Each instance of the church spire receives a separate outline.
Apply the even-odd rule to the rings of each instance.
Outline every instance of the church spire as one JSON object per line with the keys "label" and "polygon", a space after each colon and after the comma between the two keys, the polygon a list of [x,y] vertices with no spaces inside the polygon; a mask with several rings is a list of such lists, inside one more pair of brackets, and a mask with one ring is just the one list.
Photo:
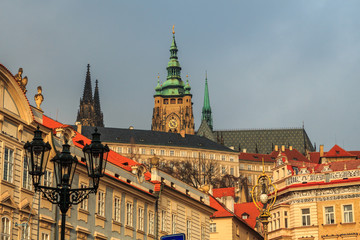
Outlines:
{"label": "church spire", "polygon": [[104,126],[103,119],[103,113],[101,111],[100,101],[98,85],[98,80],[96,80],[96,84],[94,94],[94,104],[95,116],[96,116],[94,120],[95,120],[95,125],[99,127],[103,127]]}
{"label": "church spire", "polygon": [[204,97],[204,101],[202,111],[202,120],[206,120],[206,121],[211,129],[212,130],[213,130],[213,126],[212,119],[210,103],[209,93],[208,86],[207,76],[207,72],[206,71],[205,86]]}
{"label": "church spire", "polygon": [[92,103],[93,100],[92,93],[91,79],[90,72],[90,64],[88,64],[87,67],[86,79],[85,82],[83,96],[82,101],[85,103]]}

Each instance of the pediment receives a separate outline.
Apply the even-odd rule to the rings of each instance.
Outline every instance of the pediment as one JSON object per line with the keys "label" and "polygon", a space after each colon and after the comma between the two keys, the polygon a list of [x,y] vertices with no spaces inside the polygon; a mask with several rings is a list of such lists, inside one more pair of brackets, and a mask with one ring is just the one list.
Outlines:
{"label": "pediment", "polygon": [[17,204],[16,206],[15,202],[11,196],[8,191],[4,192],[0,197],[0,204],[7,206],[11,208],[17,209]]}
{"label": "pediment", "polygon": [[24,198],[21,202],[19,206],[20,210],[20,211],[28,213],[32,213],[30,214],[34,215],[37,213],[32,209],[30,202],[29,203],[28,199]]}

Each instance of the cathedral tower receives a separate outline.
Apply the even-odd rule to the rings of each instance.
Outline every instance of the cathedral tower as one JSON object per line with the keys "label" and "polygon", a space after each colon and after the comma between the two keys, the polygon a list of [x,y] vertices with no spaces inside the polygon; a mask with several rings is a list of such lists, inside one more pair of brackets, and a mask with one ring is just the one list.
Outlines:
{"label": "cathedral tower", "polygon": [[178,50],[176,45],[174,27],[173,28],[173,37],[170,49],[170,60],[167,69],[167,78],[165,82],[161,84],[158,76],[158,83],[155,89],[153,114],[152,121],[152,130],[155,131],[174,132],[178,133],[182,130],[184,130],[186,134],[194,134],[194,121],[192,105],[192,95],[190,92],[191,88],[187,79],[186,83],[184,83],[181,78],[181,69],[177,55]]}
{"label": "cathedral tower", "polygon": [[202,111],[202,120],[205,120],[210,128],[212,131],[213,129],[213,123],[211,111],[209,95],[208,85],[207,76],[207,72],[206,74],[205,83],[204,100]]}
{"label": "cathedral tower", "polygon": [[84,88],[83,96],[80,100],[80,107],[77,116],[77,122],[84,126],[97,126],[102,127],[104,126],[103,121],[103,115],[101,111],[100,104],[100,100],[98,86],[98,82],[96,79],[96,85],[95,89],[94,98],[92,95],[92,91],[90,71],[90,66],[88,63],[87,68],[87,70]]}

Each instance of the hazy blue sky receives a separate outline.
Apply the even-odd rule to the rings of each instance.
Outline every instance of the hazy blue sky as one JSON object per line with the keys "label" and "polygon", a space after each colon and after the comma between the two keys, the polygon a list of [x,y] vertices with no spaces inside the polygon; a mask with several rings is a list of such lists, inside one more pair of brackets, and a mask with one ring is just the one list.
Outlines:
{"label": "hazy blue sky", "polygon": [[288,0],[240,1],[171,1],[165,0],[149,1],[91,0],[33,1],[2,0],[0,8],[0,62],[15,74],[18,68],[22,66],[29,79],[27,95],[31,104],[35,105],[33,98],[38,84],[42,86],[45,99],[42,107],[47,115],[65,123],[74,124],[79,106],[79,100],[82,95],[87,63],[91,64],[92,81],[99,79],[101,105],[106,126],[127,128],[131,125],[139,129],[150,129],[151,124],[154,90],[159,72],[161,81],[165,80],[172,34],[170,29],[174,23],[183,80],[188,73],[192,89],[196,129],[199,127],[203,100],[205,73],[207,69],[211,104],[215,129],[244,129],[301,127],[303,122],[310,139],[318,145],[324,143],[327,150],[336,143],[348,150],[360,150],[360,111],[359,93],[360,85],[360,1],[292,1]]}

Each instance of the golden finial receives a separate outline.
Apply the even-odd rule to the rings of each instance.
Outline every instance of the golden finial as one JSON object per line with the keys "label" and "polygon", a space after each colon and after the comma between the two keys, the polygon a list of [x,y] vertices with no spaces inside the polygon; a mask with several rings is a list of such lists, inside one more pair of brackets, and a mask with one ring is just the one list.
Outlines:
{"label": "golden finial", "polygon": [[186,78],[188,78],[188,74],[187,73]]}
{"label": "golden finial", "polygon": [[159,72],[157,77],[159,80],[160,75],[159,77]]}
{"label": "golden finial", "polygon": [[175,30],[174,29],[175,25],[173,25],[172,29],[172,33],[175,34]]}

